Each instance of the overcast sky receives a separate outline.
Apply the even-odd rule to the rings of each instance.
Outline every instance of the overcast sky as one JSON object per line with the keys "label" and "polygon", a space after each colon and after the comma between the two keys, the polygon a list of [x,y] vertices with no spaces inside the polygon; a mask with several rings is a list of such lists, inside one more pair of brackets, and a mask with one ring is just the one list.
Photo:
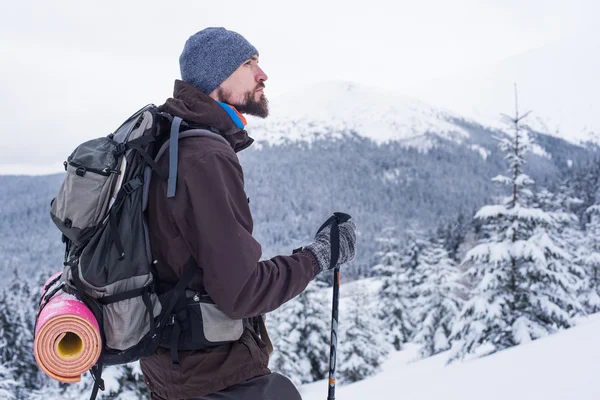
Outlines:
{"label": "overcast sky", "polygon": [[0,130],[2,138],[0,149],[0,173],[58,171],[63,160],[80,141],[108,134],[119,122],[146,103],[161,104],[171,93],[174,79],[179,78],[178,58],[187,37],[207,26],[223,26],[243,34],[260,51],[260,63],[269,76],[266,92],[273,102],[277,95],[317,81],[343,79],[396,90],[416,83],[463,72],[481,65],[490,64],[561,39],[599,33],[594,24],[600,11],[599,1],[509,0],[330,1],[326,0],[282,1],[152,1],[124,0],[118,1],[0,0]]}

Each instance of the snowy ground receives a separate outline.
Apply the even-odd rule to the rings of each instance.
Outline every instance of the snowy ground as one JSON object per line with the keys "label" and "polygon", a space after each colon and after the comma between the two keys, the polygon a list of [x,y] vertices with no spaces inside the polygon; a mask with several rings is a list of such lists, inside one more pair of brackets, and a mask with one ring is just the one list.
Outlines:
{"label": "snowy ground", "polygon": [[[600,313],[581,321],[578,326],[543,339],[500,352],[485,358],[472,360],[445,366],[448,352],[417,362],[417,347],[409,345],[406,350],[392,354],[379,374],[366,380],[336,388],[336,400],[388,399],[433,400],[562,400],[570,399],[583,400],[600,399],[599,367],[600,363]],[[325,380],[301,386],[300,390],[304,400],[325,400],[327,396],[327,385]]]}

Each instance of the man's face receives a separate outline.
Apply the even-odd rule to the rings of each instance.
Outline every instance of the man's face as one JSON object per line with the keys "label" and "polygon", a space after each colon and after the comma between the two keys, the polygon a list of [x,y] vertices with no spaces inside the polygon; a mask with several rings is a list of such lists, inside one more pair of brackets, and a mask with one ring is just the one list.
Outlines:
{"label": "man's face", "polygon": [[268,101],[263,92],[265,86],[264,82],[269,78],[258,65],[258,57],[254,56],[247,60],[239,67],[216,89],[209,96],[219,101],[226,103],[235,107],[240,113],[257,116],[263,118],[268,117]]}

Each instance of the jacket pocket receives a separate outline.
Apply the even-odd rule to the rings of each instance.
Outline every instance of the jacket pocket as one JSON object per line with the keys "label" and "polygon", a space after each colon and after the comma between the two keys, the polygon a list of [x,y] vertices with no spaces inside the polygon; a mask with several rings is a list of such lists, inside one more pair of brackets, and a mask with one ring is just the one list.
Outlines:
{"label": "jacket pocket", "polygon": [[[215,343],[222,342],[230,342],[238,340],[242,335],[244,328],[242,319],[231,319],[214,304],[201,302],[198,302],[197,305],[192,305],[193,310],[197,315],[199,310],[200,318],[202,322],[202,328],[204,336],[207,341]],[[197,321],[199,318],[193,318]]]}
{"label": "jacket pocket", "polygon": [[[244,321],[241,319],[232,319],[220,310],[207,295],[194,294],[193,297],[187,297],[187,303],[184,309],[177,312],[173,315],[173,322],[177,321],[181,328],[177,342],[177,346],[178,350],[196,350],[210,348],[237,341],[242,335],[244,331]],[[171,323],[164,328],[161,342],[161,346],[171,348],[174,346],[173,327]]]}
{"label": "jacket pocket", "polygon": [[191,338],[193,342],[197,341],[206,343],[210,346],[215,346],[232,342],[237,340],[242,336],[244,328],[244,321],[241,319],[232,319],[219,309],[207,295],[196,294],[192,297],[188,298],[188,308],[190,319],[190,328]]}

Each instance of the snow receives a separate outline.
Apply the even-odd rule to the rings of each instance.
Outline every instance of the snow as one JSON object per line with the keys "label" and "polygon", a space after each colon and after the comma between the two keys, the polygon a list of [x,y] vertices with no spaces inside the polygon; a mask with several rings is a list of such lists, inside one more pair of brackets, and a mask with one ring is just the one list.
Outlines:
{"label": "snow", "polygon": [[[343,400],[385,399],[438,400],[541,400],[600,399],[600,387],[597,383],[597,369],[600,352],[598,341],[600,334],[600,314],[595,314],[580,321],[576,327],[481,358],[445,365],[452,351],[418,361],[418,346],[410,345],[403,351],[393,353],[383,365],[382,372],[370,378],[348,385],[336,385],[336,398]],[[299,387],[303,400],[320,400],[326,398],[327,382],[323,380]]]}
{"label": "snow", "polygon": [[386,182],[394,183],[398,182],[399,178],[402,173],[402,170],[398,168],[396,168],[383,172],[383,181]]}
{"label": "snow", "polygon": [[542,147],[537,144],[534,143],[531,147],[531,151],[532,153],[544,158],[549,159],[553,158],[552,157],[551,154],[547,153]]}
{"label": "snow", "polygon": [[[552,223],[551,218],[546,213],[539,209],[522,207],[518,204],[514,207],[509,209],[502,205],[487,205],[483,207],[476,213],[475,218],[485,220],[507,216],[518,218],[516,219],[535,221],[541,221],[548,225]],[[494,180],[499,180],[497,176]]]}
{"label": "snow", "polygon": [[471,148],[471,150],[479,152],[483,160],[486,160],[491,153],[490,151],[478,145],[472,145]]}

